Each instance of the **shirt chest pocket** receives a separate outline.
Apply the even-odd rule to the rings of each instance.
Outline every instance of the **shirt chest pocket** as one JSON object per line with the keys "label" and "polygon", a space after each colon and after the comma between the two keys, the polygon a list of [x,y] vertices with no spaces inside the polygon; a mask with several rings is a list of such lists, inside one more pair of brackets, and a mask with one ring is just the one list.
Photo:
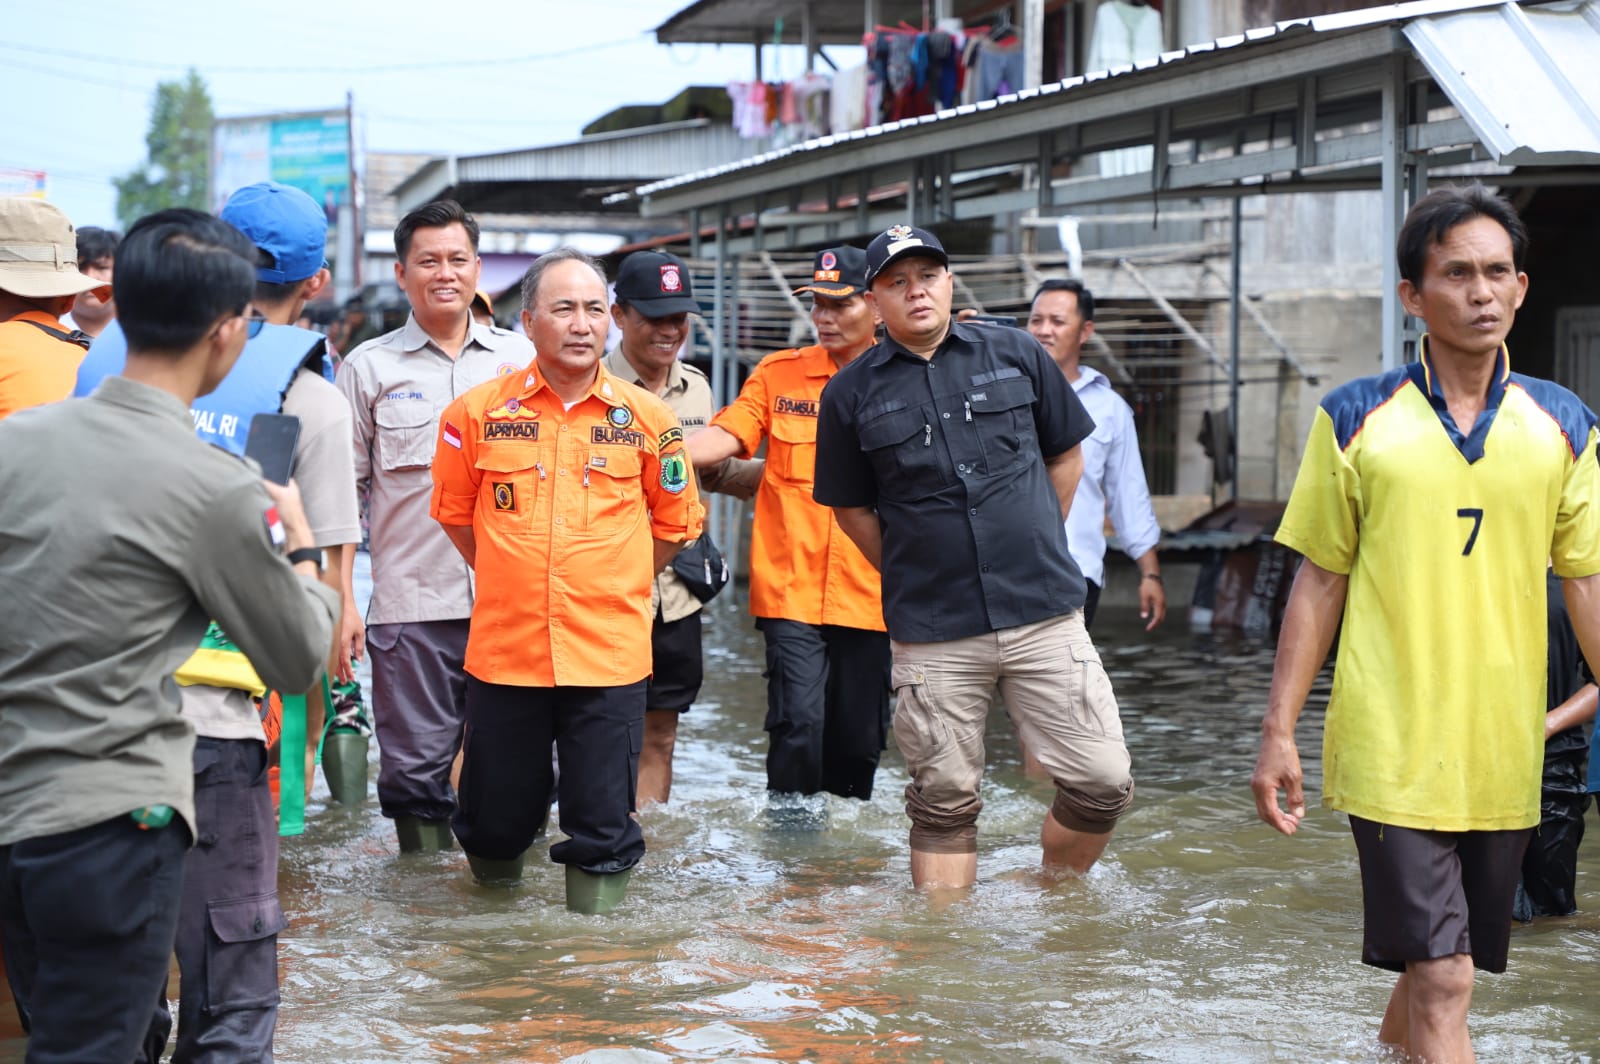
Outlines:
{"label": "shirt chest pocket", "polygon": [[480,474],[478,505],[479,518],[486,527],[506,534],[525,534],[532,530],[532,515],[541,486],[539,481],[546,476],[538,448],[525,443],[500,441],[479,444],[475,465]]}
{"label": "shirt chest pocket", "polygon": [[932,424],[922,409],[891,410],[863,422],[859,431],[860,445],[874,468],[880,494],[890,499],[911,500],[933,495],[952,482],[941,440],[936,446]]}
{"label": "shirt chest pocket", "polygon": [[769,447],[768,463],[775,476],[784,481],[808,488],[814,483],[816,455],[816,419],[792,414],[779,414],[774,417],[770,429],[772,443]]}
{"label": "shirt chest pocket", "polygon": [[1008,377],[969,390],[965,401],[972,416],[975,430],[988,472],[992,474],[1003,471],[1031,458],[1039,452],[1033,409],[1036,396],[1031,379],[1024,377]]}
{"label": "shirt chest pocket", "polygon": [[378,404],[374,411],[376,460],[379,468],[388,471],[430,468],[435,445],[437,414],[432,404],[423,400],[392,400]]}
{"label": "shirt chest pocket", "polygon": [[637,449],[620,447],[590,454],[586,464],[580,472],[583,528],[590,533],[609,535],[630,531],[644,518],[645,506],[641,482],[642,454]]}

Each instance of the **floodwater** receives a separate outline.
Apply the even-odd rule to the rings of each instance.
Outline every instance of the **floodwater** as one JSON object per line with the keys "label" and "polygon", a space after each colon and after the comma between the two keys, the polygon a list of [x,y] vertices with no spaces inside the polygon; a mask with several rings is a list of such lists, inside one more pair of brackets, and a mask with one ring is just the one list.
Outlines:
{"label": "floodwater", "polygon": [[[1271,644],[1232,635],[1190,634],[1179,619],[1147,636],[1131,610],[1106,609],[1095,632],[1119,698],[1140,789],[1104,860],[1086,879],[1046,884],[1037,879],[1037,829],[1051,792],[1022,774],[1016,744],[1000,712],[991,721],[978,885],[964,898],[942,905],[909,889],[902,761],[890,747],[871,803],[825,799],[808,828],[767,817],[760,641],[747,616],[718,602],[708,611],[706,688],[681,727],[672,802],[642,814],[649,849],[618,912],[599,918],[565,912],[560,867],[532,857],[524,884],[512,891],[475,886],[459,853],[400,857],[374,798],[355,811],[329,804],[320,778],[304,837],[284,842],[280,888],[292,927],[280,939],[283,1002],[276,1046],[281,1062],[520,1061],[634,1064],[675,1061],[1028,1061],[1127,1062],[1370,1061],[1391,977],[1359,964],[1360,896],[1354,850],[1341,816],[1316,808],[1296,838],[1279,837],[1257,821],[1247,783],[1271,668]],[[1579,863],[1580,916],[1516,931],[1508,974],[1481,978],[1474,996],[1474,1037],[1481,1061],[1592,1061],[1600,1044],[1600,1012],[1589,997],[1600,966],[1600,859],[1592,842]],[[1302,720],[1301,744],[1311,788],[1319,782],[1320,706]]]}

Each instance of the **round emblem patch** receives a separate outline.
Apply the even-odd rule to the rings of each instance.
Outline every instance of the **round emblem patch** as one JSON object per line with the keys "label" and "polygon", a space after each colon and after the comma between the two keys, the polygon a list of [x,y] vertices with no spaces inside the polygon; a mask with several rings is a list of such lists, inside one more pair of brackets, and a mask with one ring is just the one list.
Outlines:
{"label": "round emblem patch", "polygon": [[503,362],[498,365],[496,371],[496,376],[504,376],[513,374],[523,367],[514,362]]}
{"label": "round emblem patch", "polygon": [[610,407],[607,416],[608,423],[617,428],[625,428],[632,424],[633,418],[632,411],[625,407]]}
{"label": "round emblem patch", "polygon": [[832,270],[836,268],[837,264],[837,260],[835,254],[830,251],[825,251],[820,258],[820,267],[825,270]]}
{"label": "round emblem patch", "polygon": [[520,400],[513,398],[507,401],[504,408],[510,413],[516,413],[520,408]]}
{"label": "round emblem patch", "polygon": [[663,489],[672,494],[678,494],[685,490],[688,485],[688,466],[682,451],[660,456],[660,482]]}

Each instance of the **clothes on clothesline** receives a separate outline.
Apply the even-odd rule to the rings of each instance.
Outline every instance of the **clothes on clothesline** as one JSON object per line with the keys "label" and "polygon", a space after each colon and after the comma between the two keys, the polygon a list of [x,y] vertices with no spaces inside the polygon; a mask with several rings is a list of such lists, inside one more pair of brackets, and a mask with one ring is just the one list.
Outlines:
{"label": "clothes on clothesline", "polygon": [[775,147],[826,135],[833,129],[830,100],[832,81],[828,76],[812,72],[783,83],[748,82],[742,81],[729,82],[726,87],[733,109],[733,125],[742,138],[750,139],[772,139]]}
{"label": "clothes on clothesline", "polygon": [[[1105,0],[1096,11],[1086,66],[1089,71],[1104,71],[1158,57],[1162,49],[1161,14],[1151,7],[1114,0]],[[1154,159],[1152,147],[1143,146],[1108,151],[1100,153],[1100,172],[1102,176],[1122,176],[1150,171]]]}

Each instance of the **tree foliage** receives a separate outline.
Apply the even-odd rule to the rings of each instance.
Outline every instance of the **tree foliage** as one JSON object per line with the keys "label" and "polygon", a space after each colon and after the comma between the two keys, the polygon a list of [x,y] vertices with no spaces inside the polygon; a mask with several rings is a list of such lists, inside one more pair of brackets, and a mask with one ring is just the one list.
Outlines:
{"label": "tree foliage", "polygon": [[206,209],[211,131],[214,115],[207,85],[193,68],[183,80],[158,83],[146,138],[147,160],[122,178],[113,179],[117,192],[117,213],[124,230],[143,215],[173,206]]}

